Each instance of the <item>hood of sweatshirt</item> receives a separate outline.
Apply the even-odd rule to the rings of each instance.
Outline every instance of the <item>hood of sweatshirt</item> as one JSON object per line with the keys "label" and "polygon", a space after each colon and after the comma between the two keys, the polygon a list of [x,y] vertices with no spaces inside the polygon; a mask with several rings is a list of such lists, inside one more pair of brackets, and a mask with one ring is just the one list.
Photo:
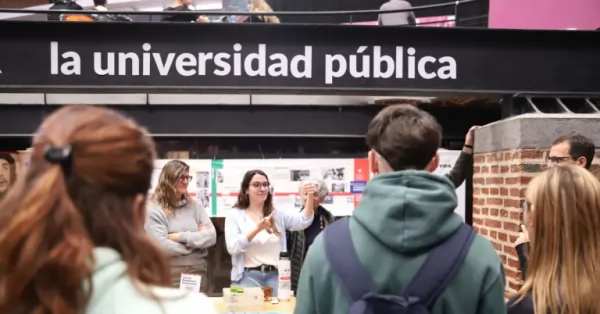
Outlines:
{"label": "hood of sweatshirt", "polygon": [[392,250],[403,254],[418,253],[426,250],[451,236],[462,223],[462,218],[453,212],[457,206],[457,200],[454,185],[445,177],[424,171],[409,170],[377,175],[368,183],[358,206],[353,214],[355,221],[381,243]]}

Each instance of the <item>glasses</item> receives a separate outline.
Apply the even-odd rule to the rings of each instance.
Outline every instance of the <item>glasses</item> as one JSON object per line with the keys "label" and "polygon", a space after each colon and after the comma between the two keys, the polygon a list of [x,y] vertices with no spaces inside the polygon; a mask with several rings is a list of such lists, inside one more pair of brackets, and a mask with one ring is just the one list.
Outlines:
{"label": "glasses", "polygon": [[567,160],[572,160],[573,158],[569,156],[549,156],[547,157],[546,158],[546,163],[551,164],[557,164]]}
{"label": "glasses", "polygon": [[191,181],[193,177],[188,175],[182,175],[184,176],[180,176],[178,180],[183,183],[187,181],[188,182],[190,182]]}
{"label": "glasses", "polygon": [[269,182],[251,182],[250,185],[251,186],[258,189],[263,188],[269,188],[270,184]]}

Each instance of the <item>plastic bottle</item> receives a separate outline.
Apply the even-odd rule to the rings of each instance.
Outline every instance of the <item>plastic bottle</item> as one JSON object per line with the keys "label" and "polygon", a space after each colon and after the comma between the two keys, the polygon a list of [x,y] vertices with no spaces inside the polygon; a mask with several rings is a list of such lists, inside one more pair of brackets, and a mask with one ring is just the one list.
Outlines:
{"label": "plastic bottle", "polygon": [[291,289],[291,264],[289,254],[287,251],[282,251],[279,258],[278,265],[278,294],[277,296],[280,301],[286,301],[290,299],[292,294]]}

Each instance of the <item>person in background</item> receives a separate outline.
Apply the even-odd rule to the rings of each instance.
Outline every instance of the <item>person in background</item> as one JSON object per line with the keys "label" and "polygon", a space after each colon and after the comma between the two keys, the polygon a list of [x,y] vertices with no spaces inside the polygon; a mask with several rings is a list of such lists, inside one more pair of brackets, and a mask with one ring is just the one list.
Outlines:
{"label": "person in background", "polygon": [[[69,10],[83,10],[83,8],[73,0],[51,0],[50,3],[54,4],[48,9],[52,11]],[[61,13],[50,13],[48,14],[47,15],[47,20],[50,21],[60,21],[61,19]]]}
{"label": "person in background", "polygon": [[16,165],[15,160],[11,154],[7,153],[0,153],[0,200],[2,200],[7,193],[14,184],[16,180],[17,176],[16,171]]}
{"label": "person in background", "polygon": [[[131,22],[132,18],[128,16],[119,14],[93,14],[92,17],[97,21],[112,21]],[[94,0],[94,10],[99,11],[108,11],[107,4],[107,0]]]}
{"label": "person in background", "polygon": [[[264,0],[250,0],[248,7],[249,12],[273,12],[273,10],[269,4]],[[273,15],[267,16],[259,15],[261,16],[252,15],[254,16],[248,16],[244,21],[248,23],[260,23],[277,24],[281,22],[278,17]]]}
{"label": "person in background", "polygon": [[473,155],[474,131],[481,126],[472,126],[467,133],[465,138],[465,142],[460,155],[452,169],[446,176],[453,184],[457,189],[464,182],[467,176],[472,176],[473,164],[474,164]]}
{"label": "person in background", "polygon": [[0,205],[0,313],[89,314],[95,313],[118,314],[126,313],[165,314],[188,313],[202,309],[203,313],[217,313],[212,302],[203,294],[190,294],[166,287],[170,284],[168,262],[144,231],[145,201],[153,169],[155,149],[152,137],[135,122],[114,111],[102,108],[78,105],[62,107],[46,118],[35,134],[30,164],[24,178],[18,181]]}
{"label": "person in background", "polygon": [[[554,141],[546,158],[547,166],[550,168],[559,165],[574,165],[582,167],[588,170],[590,169],[595,155],[595,143],[583,135],[577,134],[573,134],[560,137]],[[522,276],[525,280],[527,272],[527,253],[529,250],[529,240],[525,232],[520,232],[519,236],[514,244],[521,268]]]}
{"label": "person in background", "polygon": [[[379,14],[378,24],[383,26],[400,25],[407,25],[416,26],[416,18],[413,11],[406,11],[408,12],[387,13],[383,13]],[[381,5],[380,10],[384,11],[397,10],[409,10],[413,8],[409,1],[403,0],[391,0]]]}
{"label": "person in background", "polygon": [[[326,183],[322,180],[314,178],[308,178],[299,185],[304,186],[308,184],[312,184],[316,186],[317,190],[313,198],[314,214],[313,222],[305,229],[300,231],[288,231],[287,238],[287,247],[289,250],[292,269],[291,270],[292,274],[291,278],[292,286],[292,291],[297,291],[297,286],[302,266],[306,253],[316,237],[326,227],[333,222],[335,217],[326,209],[321,205],[329,193]],[[301,193],[302,204],[306,204],[307,195]]]}
{"label": "person in background", "polygon": [[[392,305],[400,306],[400,297],[413,282],[423,288],[418,296],[432,314],[447,313],[474,314],[505,314],[504,290],[505,280],[502,262],[490,241],[475,233],[454,211],[457,205],[455,186],[446,178],[430,173],[437,165],[437,152],[441,144],[442,134],[438,122],[428,113],[410,105],[387,106],[375,116],[369,125],[366,137],[370,150],[368,156],[371,170],[375,175],[368,183],[358,206],[348,219],[341,219],[328,226],[313,243],[305,258],[298,285],[295,314],[326,313],[330,314],[347,313],[367,313],[359,310],[367,305],[359,298],[368,294],[389,293],[383,297]],[[424,260],[435,253],[460,254],[462,255],[444,256],[444,260]],[[466,233],[473,242],[463,241],[462,237],[454,237]],[[331,264],[332,258],[341,258],[338,264]],[[386,308],[376,313],[392,313]],[[439,273],[439,269],[449,268],[448,272]],[[429,266],[421,272],[423,264]],[[452,246],[446,246],[448,240]]]}
{"label": "person in background", "polygon": [[560,137],[554,141],[546,159],[548,167],[553,167],[557,165],[574,164],[589,170],[592,164],[595,154],[595,143],[583,135],[577,134],[573,134]]}
{"label": "person in background", "polygon": [[188,14],[179,14],[163,16],[162,21],[169,22],[191,22],[208,23],[211,21],[205,16],[199,15],[195,13],[192,4],[191,0],[175,0],[171,6],[164,8],[163,12],[164,11],[187,12],[191,12]]}
{"label": "person in background", "polygon": [[191,198],[188,193],[188,185],[192,178],[189,174],[190,168],[187,164],[179,160],[171,160],[163,167],[156,187],[148,205],[148,216],[145,226],[146,231],[156,240],[158,244],[170,258],[171,271],[170,276],[172,287],[179,287],[182,274],[192,274],[201,276],[201,291],[205,293],[208,287],[207,274],[208,269],[206,260],[208,249],[216,244],[216,230],[206,211],[199,201]]}
{"label": "person in background", "polygon": [[600,269],[597,265],[600,255],[600,233],[598,229],[600,222],[600,181],[582,167],[571,164],[546,170],[534,178],[530,183],[526,192],[525,213],[527,217],[524,231],[531,242],[527,275],[524,283],[516,295],[508,301],[508,314],[561,313],[600,313]]}
{"label": "person in background", "polygon": [[316,187],[312,184],[301,185],[301,193],[306,194],[306,202],[303,211],[275,209],[273,205],[273,195],[267,175],[262,170],[250,170],[244,175],[237,201],[225,220],[225,236],[227,251],[231,255],[232,263],[231,277],[232,285],[243,287],[271,287],[273,296],[277,296],[278,282],[278,273],[277,268],[280,252],[287,251],[286,230],[302,230],[308,227],[313,221]]}

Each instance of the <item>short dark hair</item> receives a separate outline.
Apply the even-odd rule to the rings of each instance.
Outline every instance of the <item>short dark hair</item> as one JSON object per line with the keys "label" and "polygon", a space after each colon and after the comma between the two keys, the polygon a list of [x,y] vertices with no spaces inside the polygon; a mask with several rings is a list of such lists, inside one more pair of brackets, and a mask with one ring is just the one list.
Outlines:
{"label": "short dark hair", "polygon": [[593,141],[584,136],[580,134],[572,134],[563,136],[562,136],[555,140],[552,146],[554,146],[566,142],[570,144],[569,154],[571,158],[576,159],[581,157],[585,157],[586,161],[585,168],[590,169],[593,160],[595,155],[595,145]]}
{"label": "short dark hair", "polygon": [[93,1],[95,6],[106,6],[107,4],[107,0],[95,0]]}
{"label": "short dark hair", "polygon": [[436,119],[428,113],[412,105],[392,105],[381,110],[370,122],[366,137],[368,147],[383,157],[394,171],[409,169],[425,169],[435,155],[441,144],[442,130]]}
{"label": "short dark hair", "polygon": [[14,157],[9,153],[0,153],[0,159],[2,159],[9,163],[9,165],[15,165],[16,162],[15,161]]}

